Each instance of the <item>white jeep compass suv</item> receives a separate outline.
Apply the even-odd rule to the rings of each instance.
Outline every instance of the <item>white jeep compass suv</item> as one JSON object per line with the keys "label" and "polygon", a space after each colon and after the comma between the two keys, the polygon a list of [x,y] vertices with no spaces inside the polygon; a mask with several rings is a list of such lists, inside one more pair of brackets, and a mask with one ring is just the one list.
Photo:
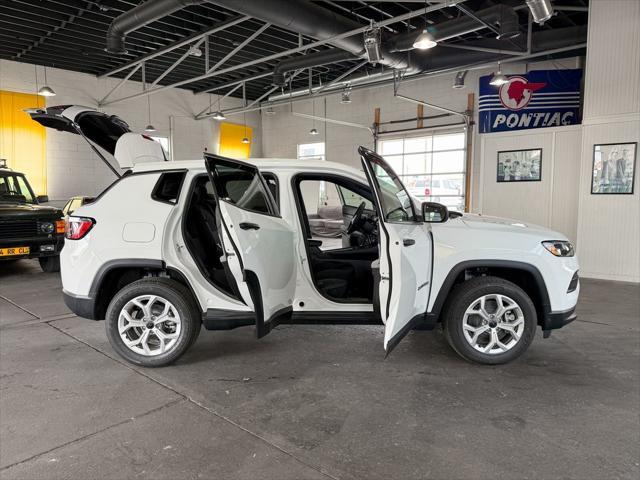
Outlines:
{"label": "white jeep compass suv", "polygon": [[[562,234],[511,220],[455,213],[436,203],[417,204],[385,161],[373,151],[359,147],[364,172],[334,162],[254,159],[249,163],[207,154],[202,161],[161,162],[142,160],[90,204],[80,207],[69,217],[61,264],[64,300],[71,310],[81,317],[106,320],[106,333],[114,349],[129,362],[150,367],[167,365],[181,356],[197,338],[202,324],[211,331],[253,325],[259,339],[280,324],[384,324],[383,346],[388,354],[412,328],[431,329],[442,323],[448,342],[464,359],[485,364],[507,363],[521,355],[531,344],[538,325],[545,335],[575,319],[575,308],[579,292],[578,263],[572,246]],[[109,132],[110,151],[118,160],[118,137],[108,125],[114,121],[126,133],[121,120],[93,111],[93,126],[104,124]],[[339,219],[323,218],[318,207],[318,184],[325,198],[335,197]],[[59,109],[32,115],[43,124],[55,122],[49,116],[73,121],[80,130],[76,106],[72,116]],[[339,238],[318,237],[311,224],[342,221]]]}

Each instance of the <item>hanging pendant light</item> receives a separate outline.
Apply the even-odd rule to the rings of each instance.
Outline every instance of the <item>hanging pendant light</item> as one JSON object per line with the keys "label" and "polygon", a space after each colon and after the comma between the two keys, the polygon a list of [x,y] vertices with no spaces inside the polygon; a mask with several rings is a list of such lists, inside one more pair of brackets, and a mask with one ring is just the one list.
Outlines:
{"label": "hanging pendant light", "polygon": [[[218,94],[218,108],[214,113],[213,111],[212,117],[214,120],[221,121],[226,119],[226,117],[220,108],[221,104],[220,96]],[[211,110],[211,103],[210,101],[210,106],[209,110]]]}
{"label": "hanging pendant light", "polygon": [[317,129],[315,127],[315,101],[313,98],[312,103],[312,128],[309,132],[310,135],[318,135],[319,133]]}
{"label": "hanging pendant light", "polygon": [[498,70],[496,74],[494,74],[489,83],[494,86],[501,86],[509,82],[508,78],[502,73],[501,68],[500,62],[498,62]]}
{"label": "hanging pendant light", "polygon": [[250,140],[247,135],[246,122],[246,112],[243,112],[243,116],[244,132],[244,136],[241,141],[241,143],[246,144],[250,144]]}
{"label": "hanging pendant light", "polygon": [[47,85],[47,81],[46,66],[44,68],[45,85],[38,90],[38,94],[47,97],[51,97],[56,95],[55,91],[50,87]]}
{"label": "hanging pendant light", "polygon": [[428,31],[426,27],[416,38],[413,44],[413,48],[421,50],[425,50],[430,49],[437,46],[437,42],[434,38]]}
{"label": "hanging pendant light", "polygon": [[431,33],[429,33],[426,27],[428,23],[427,15],[426,10],[428,6],[427,0],[425,0],[425,27],[421,33],[417,36],[412,45],[414,49],[425,50],[431,49],[437,45],[437,42]]}
{"label": "hanging pendant light", "polygon": [[151,112],[150,101],[150,97],[151,96],[147,95],[148,105],[148,124],[145,128],[145,132],[151,133],[156,131],[155,127],[151,124]]}

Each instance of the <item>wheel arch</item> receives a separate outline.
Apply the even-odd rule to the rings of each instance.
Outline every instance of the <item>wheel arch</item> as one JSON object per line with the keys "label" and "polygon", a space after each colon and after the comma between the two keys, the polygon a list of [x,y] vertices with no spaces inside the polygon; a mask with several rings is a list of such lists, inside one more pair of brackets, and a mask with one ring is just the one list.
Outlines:
{"label": "wheel arch", "polygon": [[168,268],[164,261],[155,259],[119,259],[106,262],[102,265],[94,277],[88,296],[94,300],[93,319],[104,319],[109,304],[116,293],[127,285],[147,276],[164,276],[178,282],[186,287],[191,294],[195,305],[200,309],[200,304],[192,287],[183,273],[174,268]]}
{"label": "wheel arch", "polygon": [[539,323],[548,315],[551,310],[550,301],[545,281],[538,268],[529,263],[507,260],[472,260],[458,263],[450,270],[441,286],[431,309],[427,314],[431,324],[440,321],[440,316],[453,288],[467,280],[480,276],[495,276],[512,282],[524,290],[534,303]]}

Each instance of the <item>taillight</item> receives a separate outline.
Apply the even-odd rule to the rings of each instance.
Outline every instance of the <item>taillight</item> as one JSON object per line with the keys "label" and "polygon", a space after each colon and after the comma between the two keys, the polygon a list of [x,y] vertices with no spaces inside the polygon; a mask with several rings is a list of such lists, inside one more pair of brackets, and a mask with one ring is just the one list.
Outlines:
{"label": "taillight", "polygon": [[424,196],[430,196],[430,190],[429,188],[425,188],[424,192]]}
{"label": "taillight", "polygon": [[83,217],[69,217],[66,224],[65,237],[67,239],[74,240],[78,240],[83,238],[92,228],[95,223],[94,219]]}

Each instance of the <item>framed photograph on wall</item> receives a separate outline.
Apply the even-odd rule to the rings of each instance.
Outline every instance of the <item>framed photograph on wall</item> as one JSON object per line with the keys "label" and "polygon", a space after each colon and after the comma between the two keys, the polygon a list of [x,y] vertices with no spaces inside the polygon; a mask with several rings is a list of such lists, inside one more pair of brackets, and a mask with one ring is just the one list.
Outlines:
{"label": "framed photograph on wall", "polygon": [[598,144],[594,145],[592,169],[592,181],[591,194],[633,194],[634,190],[634,184],[637,143]]}
{"label": "framed photograph on wall", "polygon": [[541,171],[542,149],[526,149],[528,150],[499,151],[497,155],[497,182],[516,182],[541,181]]}

